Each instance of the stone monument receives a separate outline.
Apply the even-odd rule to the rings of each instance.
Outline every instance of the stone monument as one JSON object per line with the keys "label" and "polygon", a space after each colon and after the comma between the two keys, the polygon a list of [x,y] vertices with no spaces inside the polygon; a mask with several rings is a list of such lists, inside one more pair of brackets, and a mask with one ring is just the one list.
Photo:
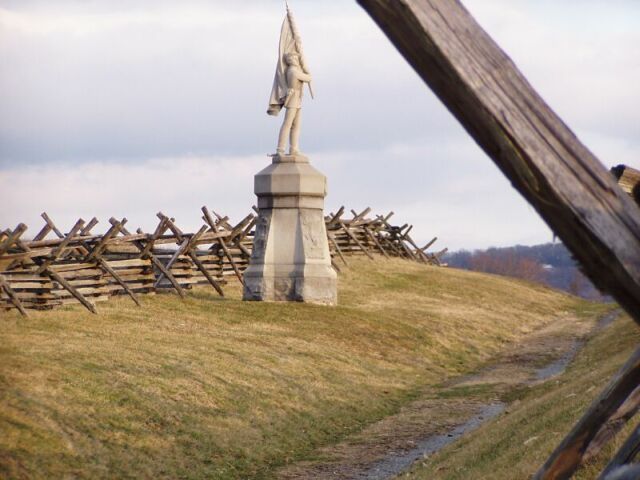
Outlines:
{"label": "stone monument", "polygon": [[[327,183],[324,175],[310,165],[308,158],[299,152],[299,139],[303,90],[306,83],[312,95],[311,84],[312,79],[305,62],[299,35],[289,6],[281,31],[279,54],[268,113],[275,116],[285,107],[285,116],[279,135],[275,154],[271,155],[272,163],[255,176],[254,191],[258,198],[259,211],[250,264],[244,275],[244,300],[273,301],[299,301],[335,305],[337,301],[337,275],[331,264],[323,211]],[[284,153],[288,139],[289,151]]]}

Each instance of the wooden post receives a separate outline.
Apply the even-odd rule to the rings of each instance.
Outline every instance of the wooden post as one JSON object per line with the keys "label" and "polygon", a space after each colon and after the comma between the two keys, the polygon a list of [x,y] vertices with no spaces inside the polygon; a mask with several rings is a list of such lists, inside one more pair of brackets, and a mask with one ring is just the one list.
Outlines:
{"label": "wooden post", "polygon": [[338,265],[337,265],[333,259],[331,259],[331,264],[334,269],[339,273],[341,272],[341,270]]}
{"label": "wooden post", "polygon": [[341,227],[347,234],[370,259],[373,260],[373,257],[362,244],[357,238],[342,221],[339,221],[339,224]]}
{"label": "wooden post", "polygon": [[4,277],[0,274],[0,286],[6,293],[9,297],[11,301],[23,316],[28,317],[28,315],[16,293],[12,289],[9,284]]}
{"label": "wooden post", "polygon": [[640,211],[629,197],[622,192],[609,172],[538,95],[510,59],[477,23],[458,0],[358,0],[422,78],[519,191],[538,212],[583,266],[584,271],[597,287],[610,293],[640,324]]}
{"label": "wooden post", "polygon": [[54,231],[54,232],[58,238],[62,238],[64,237],[63,233],[59,230],[57,228],[50,218],[46,212],[42,212],[41,216],[45,221],[49,228]]}
{"label": "wooden post", "polygon": [[[94,257],[97,264],[101,269],[112,277],[124,290],[139,308],[141,305],[138,298],[128,285],[108,263],[102,256],[102,253],[98,252]],[[80,236],[88,235],[93,227],[99,222],[95,217],[80,231]],[[90,256],[92,252],[90,251],[88,246],[85,244],[76,249],[82,257],[86,257]],[[120,232],[123,227],[120,222]]]}
{"label": "wooden post", "polygon": [[437,241],[438,237],[435,237],[423,247],[420,248],[420,250],[424,252]]}
{"label": "wooden post", "polygon": [[68,291],[84,306],[92,313],[97,314],[97,311],[94,305],[90,302],[77,290],[55,271],[49,268],[43,272],[47,275],[53,280],[59,283],[64,288]]}
{"label": "wooden post", "polygon": [[[176,227],[172,219],[170,219],[160,212],[157,217],[166,219],[167,224],[178,240],[182,242],[180,247],[166,268],[170,270],[172,264],[180,255],[184,254],[190,257],[198,270],[204,275],[208,282],[212,285],[219,295],[224,297],[224,292],[216,280],[211,276],[197,256],[197,255],[191,250],[197,246],[197,239],[209,228],[205,225],[195,234],[190,239],[183,236],[182,232]],[[162,277],[162,274],[157,281],[156,286],[158,285]]]}
{"label": "wooden post", "polygon": [[[396,229],[389,224],[388,220],[395,212],[391,212],[385,217],[380,216],[382,215],[377,215],[377,220],[381,222],[382,225],[389,235],[397,239],[397,234],[395,231]],[[387,238],[387,242],[392,250],[394,251],[398,257],[403,257],[407,255],[405,249],[401,250],[395,244],[392,238]],[[410,256],[409,258],[414,258]]]}
{"label": "wooden post", "polygon": [[55,262],[62,253],[67,246],[73,239],[73,237],[85,226],[84,220],[79,219],[67,235],[63,238],[61,243],[53,249],[50,255],[46,260],[42,261],[37,270],[36,269],[36,274],[40,275],[48,269],[51,264]]}
{"label": "wooden post", "polygon": [[[142,258],[149,258],[153,264],[169,281],[181,298],[185,297],[184,291],[175,278],[171,273],[164,265],[152,252],[153,245],[157,238],[162,235],[167,228],[164,219],[160,221],[160,222],[154,233],[148,241],[146,246],[139,241],[134,241],[133,243],[140,252],[139,257]],[[113,225],[118,223],[116,219],[112,217],[109,221]],[[123,226],[121,229],[125,235],[129,235],[129,233]]]}
{"label": "wooden post", "polygon": [[345,265],[348,266],[348,264],[339,246],[336,241],[332,236],[328,235],[328,237],[329,241],[333,244],[336,250],[336,251]]}
{"label": "wooden post", "polygon": [[364,230],[368,236],[372,239],[374,243],[381,252],[385,258],[389,259],[389,256],[380,243],[373,232],[366,226],[363,226]]}
{"label": "wooden post", "polygon": [[337,213],[331,216],[331,218],[326,222],[326,226],[328,227],[338,223],[340,217],[344,214],[345,208],[344,206],[341,206]]}
{"label": "wooden post", "polygon": [[[623,445],[602,472],[598,479],[599,480],[606,480],[607,476],[613,472],[616,468],[626,464],[631,463],[640,451],[640,424],[633,431]],[[639,478],[634,476],[633,478]]]}
{"label": "wooden post", "polygon": [[354,217],[351,221],[353,223],[359,222],[361,220],[371,211],[370,207],[365,208],[362,212],[358,214],[352,208],[351,213],[352,213]]}
{"label": "wooden post", "polygon": [[112,224],[108,231],[102,236],[96,245],[93,249],[85,259],[86,262],[90,262],[100,255],[107,245],[110,240],[119,233],[127,222],[127,218],[124,218],[120,221]]}
{"label": "wooden post", "polygon": [[586,451],[590,444],[602,427],[619,409],[640,383],[640,347],[634,353],[622,368],[615,376],[603,392],[591,405],[587,411],[573,429],[551,455],[545,464],[535,475],[534,479],[539,480],[564,479],[570,477],[580,464]]}
{"label": "wooden post", "polygon": [[[249,215],[251,218],[249,222],[245,224],[244,228],[239,231],[235,229],[237,228],[232,228],[227,241],[231,242],[232,246],[239,248],[243,253],[248,260],[251,257],[251,253],[242,243],[249,234],[255,225],[257,221],[258,217],[253,215]],[[244,221],[239,224],[240,226]],[[233,233],[237,231],[237,234]]]}
{"label": "wooden post", "polygon": [[[232,256],[229,251],[224,238],[221,237],[217,240],[222,248],[225,255],[229,261],[238,279],[243,286],[244,282],[242,275],[239,270]],[[212,217],[205,205],[201,209],[203,213],[203,218],[209,225],[211,229],[214,233],[218,233],[218,230]]]}
{"label": "wooden post", "polygon": [[80,230],[84,228],[85,224],[83,220],[79,219],[67,235],[59,236],[63,234],[55,226],[49,217],[44,212],[43,216],[52,229],[62,240],[52,251],[49,257],[37,262],[39,264],[36,273],[45,275],[57,282],[93,314],[98,314],[95,306],[64,278],[50,267],[64,251]]}
{"label": "wooden post", "polygon": [[0,255],[6,253],[11,247],[22,235],[27,229],[27,225],[20,223],[13,231],[9,233],[2,243],[0,243]]}
{"label": "wooden post", "polygon": [[589,446],[583,458],[583,462],[587,462],[598,454],[602,449],[627,423],[640,409],[640,387],[637,387],[628,397],[625,401],[611,417],[602,425]]}
{"label": "wooden post", "polygon": [[102,258],[100,254],[98,255],[97,260],[101,268],[107,272],[125,291],[130,297],[139,308],[141,305],[138,298],[128,285],[108,263],[107,261]]}
{"label": "wooden post", "polygon": [[628,194],[632,196],[636,186],[640,184],[640,171],[624,165],[618,165],[609,169],[616,179],[619,186]]}

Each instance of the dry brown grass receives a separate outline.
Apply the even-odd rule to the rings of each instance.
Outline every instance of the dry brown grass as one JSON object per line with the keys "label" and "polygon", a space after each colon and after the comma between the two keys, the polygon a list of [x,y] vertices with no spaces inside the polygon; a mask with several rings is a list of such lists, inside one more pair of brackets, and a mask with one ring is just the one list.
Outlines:
{"label": "dry brown grass", "polygon": [[334,308],[300,304],[241,303],[239,286],[228,289],[228,298],[221,299],[207,289],[197,289],[183,301],[170,294],[143,298],[143,308],[137,308],[125,297],[99,306],[101,314],[95,317],[76,306],[53,312],[40,312],[25,320],[13,312],[0,316],[0,476],[11,478],[127,478],[268,478],[275,467],[306,456],[316,447],[333,441],[401,408],[418,390],[452,375],[473,370],[506,346],[562,315],[581,315],[588,323],[601,308],[546,288],[504,278],[449,269],[439,269],[398,260],[373,262],[355,258],[350,269],[340,276],[340,306]]}

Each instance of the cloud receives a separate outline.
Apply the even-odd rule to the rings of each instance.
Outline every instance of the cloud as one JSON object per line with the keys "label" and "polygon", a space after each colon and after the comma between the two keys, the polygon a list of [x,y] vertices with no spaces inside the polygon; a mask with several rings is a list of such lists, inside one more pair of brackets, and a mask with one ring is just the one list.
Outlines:
{"label": "cloud", "polygon": [[[528,240],[547,241],[552,237],[531,209],[519,196],[514,196],[510,185],[488,161],[468,161],[477,156],[477,147],[470,142],[461,146],[454,138],[435,149],[429,144],[397,145],[381,150],[320,152],[310,155],[313,164],[328,176],[329,194],[326,200],[326,212],[335,211],[341,206],[358,211],[370,206],[376,215],[395,211],[394,221],[400,224],[409,223],[415,225],[411,235],[418,243],[425,243],[434,236],[440,236],[439,246],[457,249],[469,246],[472,238],[474,246],[508,245]],[[96,162],[77,165],[62,163],[11,168],[0,172],[0,190],[11,203],[0,211],[0,228],[12,228],[21,221],[30,227],[29,234],[34,235],[43,223],[39,216],[44,210],[63,228],[68,228],[80,217],[88,220],[96,215],[103,230],[111,216],[128,218],[131,226],[151,231],[157,222],[155,213],[159,211],[174,217],[183,230],[196,230],[201,224],[199,208],[205,205],[238,221],[249,212],[255,201],[252,176],[271,161],[265,156],[235,157],[202,157],[156,158],[134,163],[120,162]],[[380,172],[373,178],[361,174],[373,167]],[[423,165],[416,166],[415,158],[428,159]]]}
{"label": "cloud", "polygon": [[187,231],[200,226],[200,207],[206,205],[238,220],[249,212],[253,203],[252,176],[265,162],[264,157],[224,158],[183,157],[151,159],[135,163],[94,162],[79,165],[59,163],[42,166],[26,166],[0,171],[0,190],[10,202],[9,207],[0,209],[0,228],[12,228],[21,221],[30,227],[29,234],[34,235],[42,223],[38,215],[45,211],[62,227],[69,228],[80,216],[87,221],[96,215],[103,229],[111,216],[128,218],[132,227],[141,227],[149,232],[157,222],[154,214],[160,211],[176,218],[177,224]]}
{"label": "cloud", "polygon": [[[148,11],[82,12],[72,9],[23,11],[0,16],[7,42],[0,42],[0,60],[5,68],[0,78],[0,165],[14,162],[42,163],[63,160],[77,161],[126,157],[139,158],[190,153],[206,155],[271,152],[279,121],[265,115],[275,62],[277,36],[282,17],[281,5],[256,7],[251,15],[243,15],[247,8],[186,2],[177,7],[152,8]],[[432,95],[367,16],[355,5],[316,8],[302,2],[296,12],[305,40],[305,46],[315,78],[316,101],[305,100],[305,127],[307,148],[358,148],[378,146],[441,130],[443,125],[456,125],[441,109]],[[389,125],[394,118],[398,129]],[[92,2],[100,6],[110,2]],[[391,74],[393,81],[384,81]]]}
{"label": "cloud", "polygon": [[[283,14],[281,0],[206,1],[202,0],[96,0],[88,3],[71,0],[4,0],[0,9],[0,202],[0,224],[6,227],[23,220],[34,228],[43,209],[69,225],[79,216],[127,216],[135,224],[150,229],[160,208],[195,227],[199,220],[198,208],[205,203],[239,218],[253,204],[252,177],[273,150],[280,121],[264,114],[274,69],[278,33]],[[329,177],[328,208],[347,207],[396,211],[399,222],[415,223],[415,236],[426,241],[436,234],[451,248],[540,242],[550,238],[549,231],[413,71],[368,16],[353,2],[296,0],[293,5],[315,81],[316,100],[305,98],[302,147]],[[605,4],[594,0],[564,2],[513,0],[465,0],[465,5],[508,53],[539,92],[607,166],[623,162],[640,168],[640,59],[634,50],[640,42],[640,2],[617,0]]]}

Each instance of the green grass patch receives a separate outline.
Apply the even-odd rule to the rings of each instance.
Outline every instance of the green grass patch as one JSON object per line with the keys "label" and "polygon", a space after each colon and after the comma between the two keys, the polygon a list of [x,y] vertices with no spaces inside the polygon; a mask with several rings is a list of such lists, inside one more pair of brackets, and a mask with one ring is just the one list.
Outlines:
{"label": "green grass patch", "polygon": [[[497,480],[527,479],[532,476],[582,415],[590,403],[601,391],[638,345],[640,333],[629,317],[625,316],[590,340],[569,368],[559,377],[533,387],[523,386],[517,387],[506,393],[502,399],[510,404],[505,414],[464,437],[459,441],[424,461],[402,478],[419,479],[450,479],[489,478]],[[619,447],[635,423],[631,421],[624,432],[618,435],[602,453],[578,472],[574,478],[585,479],[596,478],[615,449]]]}

